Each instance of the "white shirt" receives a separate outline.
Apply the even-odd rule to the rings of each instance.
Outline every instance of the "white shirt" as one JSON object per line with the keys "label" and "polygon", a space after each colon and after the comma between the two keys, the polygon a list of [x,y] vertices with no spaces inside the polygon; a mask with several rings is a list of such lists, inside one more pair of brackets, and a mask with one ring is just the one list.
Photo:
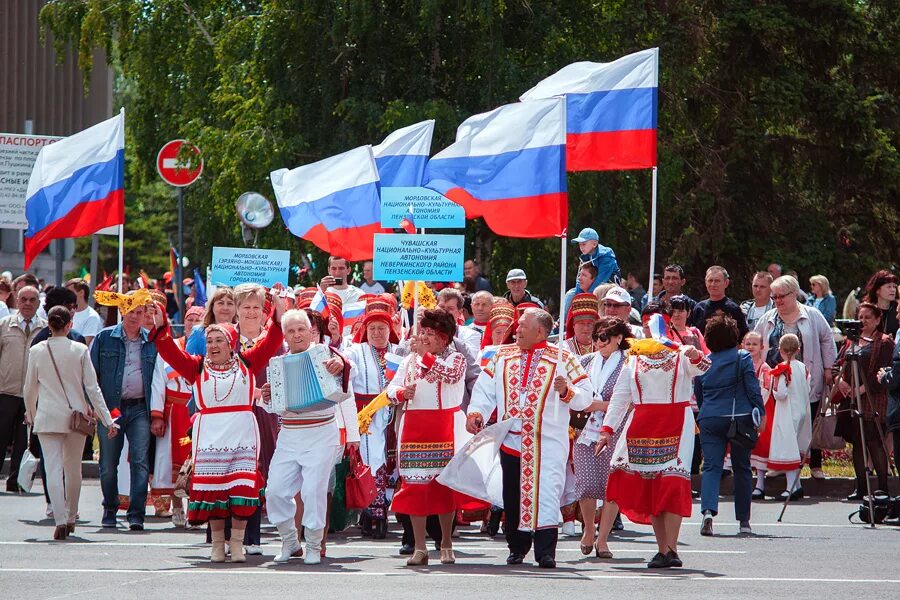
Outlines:
{"label": "white shirt", "polygon": [[381,283],[375,280],[371,285],[364,281],[363,281],[359,287],[367,294],[380,294],[385,293],[385,289]]}
{"label": "white shirt", "polygon": [[0,301],[0,318],[2,318],[9,315],[10,311],[6,303],[2,301]]}
{"label": "white shirt", "polygon": [[329,287],[326,291],[334,293],[341,297],[343,307],[346,308],[348,304],[357,302],[364,293],[362,289],[352,285],[347,285],[347,287],[343,289],[339,289],[335,287]]}
{"label": "white shirt", "polygon": [[83,336],[92,338],[96,336],[103,327],[103,323],[98,313],[92,307],[88,306],[83,310],[75,312],[73,318],[73,329],[78,332]]}

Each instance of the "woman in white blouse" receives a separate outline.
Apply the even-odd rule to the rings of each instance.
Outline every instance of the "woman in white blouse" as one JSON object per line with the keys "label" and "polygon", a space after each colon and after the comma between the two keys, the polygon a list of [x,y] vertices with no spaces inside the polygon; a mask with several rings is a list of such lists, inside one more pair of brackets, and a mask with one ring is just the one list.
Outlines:
{"label": "woman in white blouse", "polygon": [[[118,429],[109,412],[97,382],[96,374],[85,345],[66,338],[72,327],[72,315],[66,307],[56,306],[49,311],[48,322],[53,336],[33,346],[29,352],[24,389],[26,408],[26,421],[38,436],[43,452],[48,490],[56,526],[53,539],[64,540],[74,529],[81,487],[81,460],[86,434],[71,429],[72,413],[78,411],[88,415],[97,414],[108,430],[110,439],[117,435]],[[86,404],[85,391],[94,410]]]}

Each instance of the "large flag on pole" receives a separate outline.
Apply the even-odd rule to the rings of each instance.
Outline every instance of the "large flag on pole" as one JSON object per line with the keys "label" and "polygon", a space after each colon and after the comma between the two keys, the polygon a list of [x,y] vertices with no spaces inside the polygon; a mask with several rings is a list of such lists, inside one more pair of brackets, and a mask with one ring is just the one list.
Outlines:
{"label": "large flag on pole", "polygon": [[380,224],[379,177],[371,147],[367,145],[317,162],[292,169],[281,169],[271,172],[270,177],[283,220],[292,233],[309,241],[332,255],[352,261],[373,258],[373,234],[385,231]]}
{"label": "large flag on pole", "polygon": [[26,194],[25,212],[28,225],[24,238],[25,260],[24,266],[26,270],[33,260],[52,240],[90,235],[102,229],[124,223],[124,108],[119,115],[41,149],[32,171]]}
{"label": "large flag on pole", "polygon": [[426,167],[424,186],[436,191],[465,208],[467,218],[482,216],[490,228],[499,235],[512,237],[537,238],[559,235],[566,229],[568,212],[565,164],[565,103],[560,97],[502,106],[492,111],[471,117],[462,123],[457,130],[456,142],[430,159]]}
{"label": "large flag on pole", "polygon": [[657,130],[658,48],[653,48],[622,57],[610,63],[579,62],[568,65],[539,83],[520,97],[522,101],[559,96],[566,97],[567,171],[642,169],[657,165]]}
{"label": "large flag on pole", "polygon": [[422,185],[424,171],[431,149],[431,144],[435,120],[429,120],[399,129],[392,133],[379,145],[372,147],[382,187],[417,187]]}

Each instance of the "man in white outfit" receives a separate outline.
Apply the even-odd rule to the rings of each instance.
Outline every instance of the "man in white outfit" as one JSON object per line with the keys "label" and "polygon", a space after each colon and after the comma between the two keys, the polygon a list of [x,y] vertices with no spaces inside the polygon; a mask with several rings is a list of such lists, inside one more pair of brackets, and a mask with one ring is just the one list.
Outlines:
{"label": "man in white outfit", "polygon": [[[299,491],[304,506],[302,524],[305,529],[306,549],[304,560],[305,564],[317,564],[321,562],[320,552],[327,518],[327,495],[330,477],[337,453],[342,450],[338,424],[335,419],[336,410],[349,409],[349,413],[343,417],[355,419],[355,406],[351,395],[349,399],[337,405],[320,406],[301,411],[287,411],[282,414],[282,423],[269,471],[266,494],[266,501],[269,520],[275,525],[283,541],[281,553],[274,558],[275,562],[286,562],[293,556],[303,555],[294,518],[297,507],[294,499]],[[311,347],[312,333],[309,319],[305,312],[291,309],[282,316],[282,327],[290,354],[306,352]],[[333,375],[343,375],[345,390],[350,378],[350,363],[332,349],[332,356],[325,364],[327,371]],[[270,401],[270,386],[266,383],[262,389],[264,403]]]}

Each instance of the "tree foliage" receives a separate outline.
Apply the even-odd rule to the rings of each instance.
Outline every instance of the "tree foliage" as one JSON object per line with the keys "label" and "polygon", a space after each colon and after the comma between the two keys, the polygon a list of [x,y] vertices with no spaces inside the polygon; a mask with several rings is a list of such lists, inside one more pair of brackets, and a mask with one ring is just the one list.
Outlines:
{"label": "tree foliage", "polygon": [[[365,2],[349,0],[52,0],[39,16],[58,44],[77,44],[81,66],[88,72],[93,46],[104,46],[122,74],[117,85],[127,112],[129,214],[160,214],[160,220],[138,232],[151,237],[133,260],[149,260],[153,248],[167,249],[166,235],[172,235],[171,196],[156,183],[155,154],[166,140],[186,136],[205,151],[205,176],[187,192],[188,256],[207,257],[211,246],[241,244],[232,204],[240,193],[253,189],[272,196],[268,172],[313,161],[379,139],[394,129],[429,117],[437,120],[433,151],[447,146],[463,118],[508,102],[557,69],[576,60],[606,61],[651,46],[660,46],[658,268],[671,261],[684,264],[697,294],[705,267],[719,262],[739,277],[738,297],[747,295],[749,274],[775,260],[807,276],[824,272],[839,289],[857,285],[868,272],[900,260],[900,158],[897,153],[900,8],[896,3],[853,0],[750,0],[627,2],[620,0],[409,0]],[[648,258],[650,177],[646,171],[570,175],[570,230],[593,225],[616,251],[623,269],[646,271]],[[552,298],[558,284],[558,241],[497,238],[478,220],[467,229],[468,243],[499,284],[508,267],[525,267],[533,290]],[[310,253],[311,246],[275,225],[261,233],[260,245]]]}

